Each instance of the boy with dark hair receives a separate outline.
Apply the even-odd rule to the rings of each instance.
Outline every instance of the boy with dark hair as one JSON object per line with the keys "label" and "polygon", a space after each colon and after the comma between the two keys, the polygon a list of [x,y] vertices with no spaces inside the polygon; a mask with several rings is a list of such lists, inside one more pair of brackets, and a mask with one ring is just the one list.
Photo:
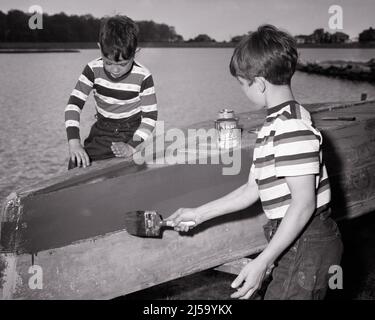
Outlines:
{"label": "boy with dark hair", "polygon": [[243,90],[253,105],[252,110],[267,107],[267,117],[257,136],[248,182],[224,197],[195,208],[181,208],[168,218],[173,221],[176,230],[186,231],[190,228],[180,223],[184,221],[195,221],[195,225],[215,217],[244,209],[260,199],[265,213],[269,221],[264,227],[266,237],[269,243],[263,252],[245,266],[231,286],[238,289],[231,297],[248,300],[261,285],[267,273],[272,268],[272,279],[265,293],[265,299],[324,299],[328,285],[329,267],[340,263],[342,248],[341,236],[336,224],[330,217],[330,188],[326,168],[322,160],[322,136],[312,123],[309,112],[295,101],[290,85],[291,79],[294,73],[298,57],[295,40],[289,34],[269,25],[264,25],[243,39],[236,48],[230,63],[231,74],[238,79]]}
{"label": "boy with dark hair", "polygon": [[[133,59],[137,48],[137,39],[138,29],[134,21],[127,17],[117,15],[117,16],[102,19],[99,37],[99,46],[101,50],[101,57],[89,62],[84,69],[70,97],[68,104],[65,109],[65,121],[70,153],[69,169],[79,166],[87,167],[93,161],[116,157],[130,157],[153,132],[157,118],[157,103],[152,75],[148,69]],[[80,114],[91,90],[93,89],[97,112],[96,116],[97,120],[92,127],[89,135],[82,146],[79,132]]]}

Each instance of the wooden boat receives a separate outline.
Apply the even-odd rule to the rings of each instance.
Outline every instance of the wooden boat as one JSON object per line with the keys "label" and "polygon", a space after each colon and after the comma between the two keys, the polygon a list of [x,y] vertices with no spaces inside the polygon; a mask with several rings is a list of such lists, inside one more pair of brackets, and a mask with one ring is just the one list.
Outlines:
{"label": "wooden boat", "polygon": [[[90,168],[73,170],[55,178],[22,188],[11,194],[4,203],[1,218],[0,295],[3,299],[92,299],[111,298],[123,295],[183,276],[220,265],[256,253],[263,249],[266,244],[262,229],[265,219],[259,204],[244,210],[202,224],[186,235],[181,235],[172,230],[166,230],[160,239],[140,238],[129,235],[124,229],[123,218],[126,212],[139,209],[156,210],[167,217],[178,208],[196,206],[219,197],[246,182],[256,136],[254,130],[261,125],[264,119],[264,113],[248,114],[240,114],[240,122],[244,128],[241,149],[241,171],[235,175],[222,175],[223,164],[153,164],[137,165],[130,161],[116,159],[95,163]],[[321,129],[325,138],[324,153],[332,187],[334,215],[337,219],[352,218],[375,209],[375,100],[354,103],[330,103],[306,106],[311,111],[317,127]],[[195,128],[213,128],[213,122],[197,124]],[[40,282],[36,287],[34,282],[38,272]],[[181,152],[191,152],[182,145]]]}

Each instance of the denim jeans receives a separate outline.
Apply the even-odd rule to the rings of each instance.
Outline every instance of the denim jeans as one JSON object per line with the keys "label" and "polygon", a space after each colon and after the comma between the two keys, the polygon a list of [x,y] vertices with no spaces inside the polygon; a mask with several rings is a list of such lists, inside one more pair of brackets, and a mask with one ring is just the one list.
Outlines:
{"label": "denim jeans", "polygon": [[[97,114],[96,116],[97,120],[91,128],[89,135],[84,142],[84,148],[88,155],[91,161],[102,160],[115,157],[111,149],[112,142],[128,142],[133,137],[134,133],[139,127],[141,120],[139,113],[127,119],[109,119]],[[78,165],[69,159],[68,169],[73,169]]]}
{"label": "denim jeans", "polygon": [[[329,273],[329,268],[333,265],[339,265],[341,260],[343,249],[340,232],[336,223],[333,219],[329,217],[330,212],[328,210],[312,218],[299,236],[283,254],[277,260],[271,275],[271,280],[266,290],[264,300],[315,300],[324,299],[328,288],[329,277],[333,275]],[[281,219],[274,219],[268,221],[264,227],[265,234],[268,241],[272,238],[281,222]]]}

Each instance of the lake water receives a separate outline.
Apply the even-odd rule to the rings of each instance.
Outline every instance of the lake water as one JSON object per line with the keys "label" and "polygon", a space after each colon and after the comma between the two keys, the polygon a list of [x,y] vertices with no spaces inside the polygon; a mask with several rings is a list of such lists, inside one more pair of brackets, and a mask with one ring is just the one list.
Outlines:
{"label": "lake water", "polygon": [[[64,109],[69,96],[81,71],[86,63],[99,55],[98,50],[83,50],[79,53],[0,54],[0,73],[1,77],[0,96],[1,115],[0,120],[0,201],[14,189],[65,171],[68,154],[64,124]],[[138,53],[137,59],[151,70],[154,77],[159,109],[159,119],[165,121],[166,127],[180,127],[199,121],[216,118],[218,110],[228,106],[238,112],[247,111],[249,104],[235,79],[230,75],[228,65],[233,49],[229,48],[145,48]],[[375,99],[375,85],[362,82],[353,82],[297,72],[292,83],[296,98],[302,103],[334,101],[358,100],[362,92],[366,92],[369,99]],[[375,57],[375,49],[300,49],[300,57],[304,60],[330,60],[337,59],[366,61]],[[82,137],[87,136],[90,125],[94,122],[94,105],[91,95],[82,114]]]}

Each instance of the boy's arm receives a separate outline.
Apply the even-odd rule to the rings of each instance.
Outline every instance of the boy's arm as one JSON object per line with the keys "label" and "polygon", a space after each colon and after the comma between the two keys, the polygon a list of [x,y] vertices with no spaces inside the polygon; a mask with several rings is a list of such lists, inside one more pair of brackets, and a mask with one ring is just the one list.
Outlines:
{"label": "boy's arm", "polygon": [[297,237],[308,222],[316,208],[315,187],[315,175],[305,175],[303,176],[285,177],[292,196],[292,201],[277,231],[266,248],[256,259],[252,261],[244,268],[236,279],[232,282],[232,287],[237,288],[243,282],[243,286],[230,297],[235,298],[248,299],[260,286],[266,272],[285,249],[288,248]]}
{"label": "boy's arm", "polygon": [[79,130],[80,120],[80,114],[89,95],[93,87],[94,79],[94,74],[92,70],[89,65],[86,65],[76,84],[76,85],[71,94],[67,105],[65,109],[65,123],[67,135],[68,140],[75,139],[80,140],[80,134]]}
{"label": "boy's arm", "polygon": [[216,200],[207,203],[199,207],[192,209],[181,208],[171,215],[167,220],[172,220],[177,230],[187,231],[187,227],[182,225],[178,226],[182,221],[195,221],[195,225],[219,216],[244,209],[248,207],[259,199],[258,189],[252,172],[250,172],[248,182],[230,193]]}
{"label": "boy's arm", "polygon": [[141,101],[141,124],[135,132],[132,138],[128,143],[131,147],[135,148],[151,136],[153,131],[155,127],[158,114],[157,103],[154,85],[153,79],[150,73],[143,81],[141,85],[140,95]]}
{"label": "boy's arm", "polygon": [[88,97],[88,96],[92,89],[94,81],[94,74],[92,70],[88,64],[86,66],[81,74],[75,87],[72,92],[67,105],[65,109],[65,123],[70,155],[72,161],[76,161],[78,166],[82,163],[84,167],[89,165],[89,159],[87,154],[83,148],[81,144],[79,128],[80,124],[80,114]]}

